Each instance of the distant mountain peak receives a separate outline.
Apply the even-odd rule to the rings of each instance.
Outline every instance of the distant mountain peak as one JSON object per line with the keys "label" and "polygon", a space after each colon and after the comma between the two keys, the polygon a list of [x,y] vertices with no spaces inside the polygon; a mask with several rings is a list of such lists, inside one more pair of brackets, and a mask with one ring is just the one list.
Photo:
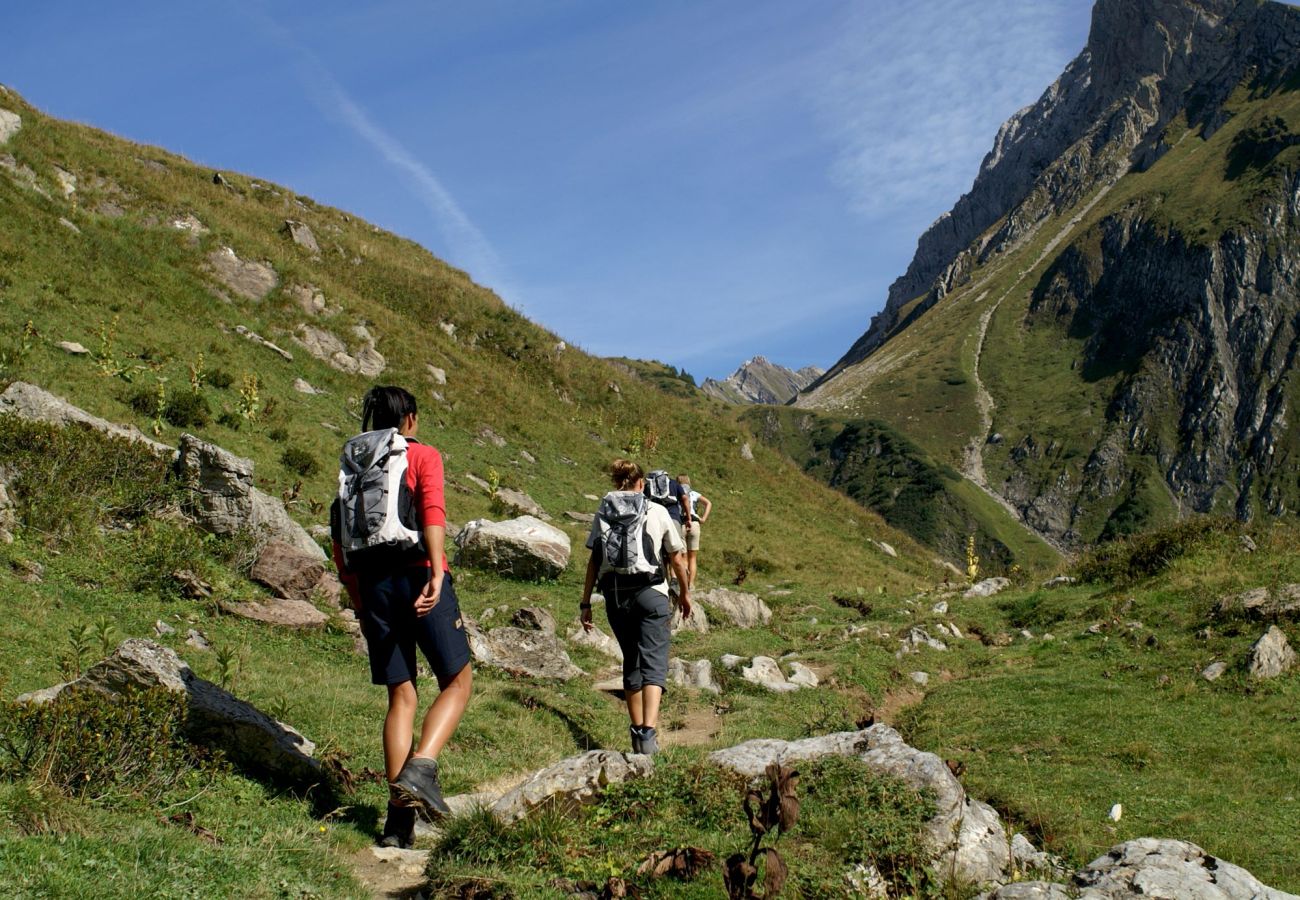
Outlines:
{"label": "distant mountain peak", "polygon": [[706,378],[700,389],[710,396],[733,403],[783,404],[789,402],[802,390],[822,375],[823,370],[815,366],[807,366],[795,371],[771,362],[763,355],[756,355],[743,363],[736,371],[721,381]]}

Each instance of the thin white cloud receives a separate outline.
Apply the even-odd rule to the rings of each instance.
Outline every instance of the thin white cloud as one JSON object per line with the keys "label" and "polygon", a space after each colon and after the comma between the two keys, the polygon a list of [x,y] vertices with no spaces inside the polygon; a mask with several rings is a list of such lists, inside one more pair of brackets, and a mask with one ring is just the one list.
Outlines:
{"label": "thin white cloud", "polygon": [[847,193],[855,207],[870,218],[899,218],[901,213],[938,215],[970,187],[980,162],[991,146],[998,127],[1014,111],[1034,101],[1062,70],[1068,58],[1061,50],[1063,0],[1000,0],[981,4],[964,0],[928,0],[924,3],[904,2],[862,4],[850,15],[838,46],[828,56],[829,63],[815,104],[821,124],[838,147],[831,178]]}
{"label": "thin white cloud", "polygon": [[415,188],[419,200],[431,214],[438,230],[446,244],[453,263],[466,270],[480,283],[488,284],[517,302],[515,292],[509,290],[506,268],[489,240],[477,227],[429,167],[410,151],[403,143],[377,123],[347,92],[317,55],[302,44],[264,9],[254,2],[245,8],[251,17],[272,40],[292,55],[299,79],[312,103],[327,117],[339,123],[371,147],[386,163]]}

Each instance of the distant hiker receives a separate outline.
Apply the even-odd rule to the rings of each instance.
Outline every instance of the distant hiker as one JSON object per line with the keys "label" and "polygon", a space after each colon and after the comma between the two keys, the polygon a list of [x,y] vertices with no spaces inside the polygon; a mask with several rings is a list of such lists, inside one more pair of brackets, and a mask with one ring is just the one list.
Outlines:
{"label": "distant hiker", "polygon": [[664,506],[648,501],[644,493],[646,482],[640,465],[618,458],[610,465],[614,489],[602,499],[585,546],[591,549],[580,607],[582,626],[589,631],[592,626],[591,594],[599,582],[610,626],[623,652],[623,687],[631,723],[629,729],[634,753],[657,753],[657,727],[660,703],[667,679],[672,610],[664,573],[665,565],[673,570],[681,587],[678,603],[684,617],[690,615],[689,584],[683,553],[685,546]]}
{"label": "distant hiker", "polygon": [[687,552],[688,587],[694,591],[697,572],[697,560],[702,530],[701,526],[707,519],[711,511],[711,501],[692,489],[689,476],[685,473],[677,475],[677,481],[686,493],[688,513],[683,517],[688,520],[690,527],[685,533],[685,540]]}
{"label": "distant hiker", "polygon": [[[689,499],[687,493],[679,482],[669,476],[666,470],[653,470],[645,476],[644,496],[667,510],[679,537],[685,542],[691,523],[687,514]],[[669,591],[671,596],[676,596],[678,590],[676,581],[670,578]]]}
{"label": "distant hiker", "polygon": [[[415,441],[418,424],[416,399],[400,387],[375,386],[366,394],[363,404],[363,433],[345,443],[341,459],[338,496],[330,511],[335,560],[367,641],[372,682],[388,686],[388,707],[382,734],[390,801],[380,844],[407,848],[412,844],[417,807],[433,818],[450,812],[442,796],[437,758],[458,725],[472,693],[470,651],[444,550],[446,520],[442,460],[437,448]],[[441,690],[424,717],[419,740],[412,751],[413,725],[418,708],[416,647],[424,654]]]}

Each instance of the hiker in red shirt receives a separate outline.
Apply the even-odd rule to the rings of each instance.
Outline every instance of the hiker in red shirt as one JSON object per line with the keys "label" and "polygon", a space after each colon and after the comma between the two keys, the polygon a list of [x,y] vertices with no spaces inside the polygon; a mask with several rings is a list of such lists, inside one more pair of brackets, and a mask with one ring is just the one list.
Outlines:
{"label": "hiker in red shirt", "polygon": [[[331,511],[335,561],[367,641],[372,682],[388,686],[388,708],[383,728],[385,766],[391,796],[380,845],[408,848],[412,841],[417,806],[436,818],[450,812],[442,796],[437,757],[457,727],[473,691],[469,647],[444,548],[446,526],[442,459],[437,449],[415,441],[419,418],[414,396],[400,387],[376,386],[367,393],[363,405],[363,435],[348,442],[340,475],[340,496]],[[359,467],[349,464],[349,451],[360,459],[368,448],[381,448],[385,459],[400,455],[386,451],[403,443],[392,432],[405,441],[405,473],[397,504],[363,505],[361,497],[349,497],[346,512],[341,503],[351,489],[345,476]],[[408,505],[410,549],[394,550],[392,541],[349,553],[344,528],[362,531],[373,526],[384,511]],[[417,646],[428,662],[441,690],[424,716],[418,743],[412,748],[414,718],[419,708],[417,690]],[[372,474],[385,463],[366,459]],[[354,444],[362,444],[362,452],[353,451]]]}

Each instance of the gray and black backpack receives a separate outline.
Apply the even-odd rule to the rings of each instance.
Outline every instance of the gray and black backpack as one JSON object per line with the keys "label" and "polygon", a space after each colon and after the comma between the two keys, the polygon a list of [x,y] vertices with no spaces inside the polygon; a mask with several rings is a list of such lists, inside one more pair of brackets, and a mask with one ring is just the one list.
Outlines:
{"label": "gray and black backpack", "polygon": [[426,552],[413,495],[406,481],[408,441],[394,428],[362,433],[345,443],[340,459],[338,494],[331,515],[333,530],[349,567],[358,568],[392,564],[419,557]]}
{"label": "gray and black backpack", "polygon": [[600,554],[600,582],[602,593],[608,594],[611,589],[618,591],[634,590],[660,583],[664,580],[655,546],[646,530],[646,522],[649,511],[648,501],[644,494],[614,491],[607,494],[602,500],[595,517],[598,538],[595,547]]}
{"label": "gray and black backpack", "polygon": [[672,492],[672,480],[666,470],[656,470],[647,474],[645,478],[645,495],[651,500],[665,507],[675,507],[679,505],[678,497]]}

